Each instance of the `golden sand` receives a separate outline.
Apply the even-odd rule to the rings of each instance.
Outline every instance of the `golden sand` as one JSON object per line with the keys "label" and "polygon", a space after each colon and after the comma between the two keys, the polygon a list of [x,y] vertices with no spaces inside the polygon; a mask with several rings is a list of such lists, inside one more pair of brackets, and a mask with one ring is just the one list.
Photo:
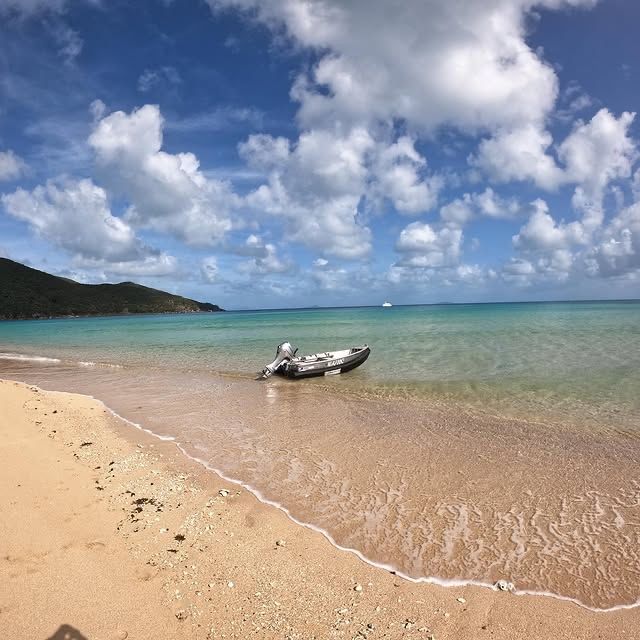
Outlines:
{"label": "golden sand", "polygon": [[162,442],[112,417],[101,403],[83,396],[46,392],[12,381],[0,381],[0,627],[5,637],[17,640],[73,639],[77,640],[215,638],[384,638],[489,639],[510,638],[640,638],[640,608],[598,614],[573,604],[542,596],[523,596],[475,587],[461,588],[409,583],[332,546],[321,534],[295,524],[282,512],[259,502],[253,495],[189,461],[169,442]]}

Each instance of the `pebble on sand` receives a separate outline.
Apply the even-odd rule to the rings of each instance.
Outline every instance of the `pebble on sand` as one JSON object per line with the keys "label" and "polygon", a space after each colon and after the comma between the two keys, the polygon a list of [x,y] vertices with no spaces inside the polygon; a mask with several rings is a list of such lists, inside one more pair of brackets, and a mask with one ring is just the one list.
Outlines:
{"label": "pebble on sand", "polygon": [[223,497],[227,497],[229,495],[230,491],[226,489],[222,489],[218,491],[219,495]]}
{"label": "pebble on sand", "polygon": [[459,597],[456,599],[458,603],[464,604],[466,603],[466,599],[463,597]]}
{"label": "pebble on sand", "polygon": [[286,546],[286,541],[282,539],[278,539],[275,544],[276,544],[276,546],[282,547]]}
{"label": "pebble on sand", "polygon": [[513,583],[507,581],[503,579],[499,580],[494,584],[495,588],[501,591],[514,591],[515,587],[514,587]]}
{"label": "pebble on sand", "polygon": [[356,584],[354,587],[354,591],[358,592],[362,592],[363,591],[363,587],[359,584]]}

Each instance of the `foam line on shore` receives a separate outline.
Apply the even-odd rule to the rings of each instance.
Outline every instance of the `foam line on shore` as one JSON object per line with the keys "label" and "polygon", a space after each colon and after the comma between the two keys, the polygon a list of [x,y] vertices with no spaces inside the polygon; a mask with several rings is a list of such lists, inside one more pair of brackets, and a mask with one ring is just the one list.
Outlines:
{"label": "foam line on shore", "polygon": [[60,363],[61,359],[42,356],[35,356],[14,353],[0,352],[0,359],[5,360],[25,361],[40,362],[56,363]]}
{"label": "foam line on shore", "polygon": [[[190,454],[174,436],[163,436],[119,414],[100,399],[88,394],[68,392],[50,391],[35,385],[21,383],[31,388],[48,393],[56,393],[81,396],[98,402],[115,418],[164,442],[173,442],[178,449],[185,457],[217,475],[224,480],[242,487],[254,496],[258,501],[281,511],[294,523],[320,534],[333,546],[342,551],[354,554],[363,562],[373,567],[390,572],[398,577],[413,583],[426,583],[448,588],[455,587],[459,588],[469,586],[486,588],[497,590],[496,586],[492,583],[468,579],[449,579],[432,576],[427,576],[416,578],[408,575],[397,569],[392,565],[372,560],[366,557],[362,552],[355,548],[343,546],[336,541],[329,532],[316,525],[299,520],[282,504],[263,495],[261,491],[241,480],[229,476],[206,461]],[[640,598],[633,603],[616,605],[611,607],[603,608],[592,607],[574,598],[546,591],[522,590],[515,589],[512,594],[518,596],[542,596],[574,604],[595,613],[607,613],[640,607]]]}
{"label": "foam line on shore", "polygon": [[105,363],[90,361],[78,361],[77,364],[84,367],[99,367],[106,368],[123,369],[122,365],[117,364]]}

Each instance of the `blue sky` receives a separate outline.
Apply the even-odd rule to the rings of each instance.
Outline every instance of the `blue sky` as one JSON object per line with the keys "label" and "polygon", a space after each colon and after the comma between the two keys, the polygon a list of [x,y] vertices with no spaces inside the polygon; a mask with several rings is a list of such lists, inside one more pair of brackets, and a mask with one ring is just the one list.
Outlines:
{"label": "blue sky", "polygon": [[640,4],[626,0],[402,0],[269,0],[150,0],[137,2],[96,0],[0,0],[0,254],[44,270],[88,282],[131,280],[233,308],[399,303],[640,297],[640,167],[638,150],[639,42]]}

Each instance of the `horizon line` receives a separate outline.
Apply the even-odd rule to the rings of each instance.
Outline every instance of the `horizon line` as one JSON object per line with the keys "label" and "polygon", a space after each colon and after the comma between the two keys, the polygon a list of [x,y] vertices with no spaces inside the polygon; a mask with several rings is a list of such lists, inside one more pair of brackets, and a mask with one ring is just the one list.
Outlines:
{"label": "horizon line", "polygon": [[[462,302],[447,302],[449,301],[438,302],[404,303],[392,304],[392,307],[445,306],[478,305],[517,304],[546,304],[587,303],[636,303],[640,302],[640,298],[614,298],[608,299],[604,298],[598,299],[569,299],[547,300],[504,300],[484,301]],[[335,305],[323,306],[319,305],[292,307],[237,308],[225,309],[225,312],[277,311],[284,311],[332,309],[382,308],[382,304],[363,304],[359,305]]]}

